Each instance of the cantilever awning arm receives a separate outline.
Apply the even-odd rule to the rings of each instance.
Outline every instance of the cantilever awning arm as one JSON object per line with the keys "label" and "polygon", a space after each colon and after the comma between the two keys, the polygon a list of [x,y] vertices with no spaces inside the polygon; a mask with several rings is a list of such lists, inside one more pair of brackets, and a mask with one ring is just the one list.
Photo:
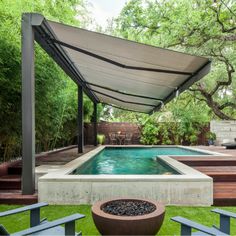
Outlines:
{"label": "cantilever awning arm", "polygon": [[167,103],[173,99],[176,95],[176,92],[178,95],[184,91],[189,87],[202,78],[207,74],[209,73],[211,66],[211,60],[209,59],[205,64],[196,71],[193,75],[189,76],[189,78],[180,85],[177,89],[173,91],[164,99],[163,100],[163,104],[160,104],[152,110],[149,114],[150,115],[157,111],[161,109],[162,105],[163,105]]}

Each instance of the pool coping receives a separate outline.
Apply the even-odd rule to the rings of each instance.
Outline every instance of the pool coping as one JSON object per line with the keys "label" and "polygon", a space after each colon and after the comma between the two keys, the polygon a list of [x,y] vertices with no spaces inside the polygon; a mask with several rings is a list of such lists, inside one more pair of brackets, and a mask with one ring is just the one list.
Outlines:
{"label": "pool coping", "polygon": [[[225,154],[218,152],[211,151],[209,150],[205,150],[198,148],[189,146],[177,145],[142,145],[138,144],[136,145],[103,145],[106,147],[120,148],[124,147],[128,147],[132,148],[132,147],[149,148],[153,148],[157,147],[161,148],[170,147],[176,147],[193,151],[197,151],[197,152],[209,154],[207,157],[222,156],[232,156],[229,154]],[[205,155],[188,155],[190,156],[203,157],[207,155]],[[189,156],[187,155],[167,155],[170,156]]]}
{"label": "pool coping", "polygon": [[[187,166],[171,157],[178,156],[182,155],[164,155],[156,156],[162,161],[178,172],[180,174],[174,175],[176,174],[170,175],[159,175],[155,174],[149,175],[116,175],[110,174],[88,175],[75,175],[71,174],[75,169],[81,166],[92,158],[107,147],[161,147],[157,145],[148,146],[150,145],[123,145],[119,146],[109,145],[103,145],[105,146],[100,146],[89,152],[75,159],[56,170],[48,173],[38,179],[41,181],[48,181],[49,179],[58,180],[70,181],[74,179],[76,181],[80,180],[83,181],[100,181],[104,180],[109,181],[122,181],[144,180],[153,181],[160,180],[164,181],[177,180],[191,181],[194,180],[203,181],[208,180],[212,178],[191,167]],[[171,145],[166,146],[162,145],[162,147],[175,147],[186,148],[179,145]],[[187,148],[187,149],[199,151],[196,149]],[[213,154],[213,152],[210,153]]]}

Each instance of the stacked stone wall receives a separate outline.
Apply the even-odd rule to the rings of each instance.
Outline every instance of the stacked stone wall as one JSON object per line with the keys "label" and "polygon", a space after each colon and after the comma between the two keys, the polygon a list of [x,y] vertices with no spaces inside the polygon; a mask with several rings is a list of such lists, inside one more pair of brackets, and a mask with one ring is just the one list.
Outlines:
{"label": "stacked stone wall", "polygon": [[236,138],[236,121],[220,121],[213,120],[210,124],[210,130],[216,134],[216,141],[219,145],[226,142],[233,142]]}

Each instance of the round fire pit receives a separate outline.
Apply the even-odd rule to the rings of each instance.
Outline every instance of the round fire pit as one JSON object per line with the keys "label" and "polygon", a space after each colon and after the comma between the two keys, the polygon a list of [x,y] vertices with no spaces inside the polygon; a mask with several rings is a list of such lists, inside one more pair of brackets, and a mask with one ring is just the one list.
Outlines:
{"label": "round fire pit", "polygon": [[92,207],[92,214],[94,222],[99,232],[103,235],[155,235],[160,229],[164,219],[165,212],[165,208],[163,204],[148,200],[140,199],[134,199],[121,198],[111,200],[96,202]]}

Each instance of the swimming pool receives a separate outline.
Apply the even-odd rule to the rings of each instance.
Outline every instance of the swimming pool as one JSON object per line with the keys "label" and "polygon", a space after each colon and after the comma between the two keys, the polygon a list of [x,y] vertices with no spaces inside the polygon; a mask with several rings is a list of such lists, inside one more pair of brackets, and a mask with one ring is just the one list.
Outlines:
{"label": "swimming pool", "polygon": [[160,159],[156,156],[163,155],[169,155],[167,156],[176,155],[210,155],[208,154],[193,150],[181,148],[182,147],[118,147],[107,147],[91,159],[78,168],[73,171],[72,174],[79,175],[86,175],[113,174],[118,175],[125,174],[123,175],[134,174],[144,174],[149,175],[157,174],[161,175],[165,174],[169,175],[174,174],[180,174],[176,170],[165,163]]}
{"label": "swimming pool", "polygon": [[[39,201],[45,201],[51,204],[92,204],[97,201],[111,198],[124,197],[145,198],[160,201],[166,204],[181,205],[201,205],[208,206],[213,203],[213,183],[212,178],[172,158],[174,156],[183,156],[189,155],[198,157],[202,157],[206,155],[217,155],[216,153],[194,148],[178,146],[147,146],[140,145],[131,146],[100,146],[66,164],[56,171],[52,171],[39,178],[38,183],[38,191]],[[139,163],[146,168],[139,169]],[[159,169],[158,173],[152,173],[155,169]]]}

